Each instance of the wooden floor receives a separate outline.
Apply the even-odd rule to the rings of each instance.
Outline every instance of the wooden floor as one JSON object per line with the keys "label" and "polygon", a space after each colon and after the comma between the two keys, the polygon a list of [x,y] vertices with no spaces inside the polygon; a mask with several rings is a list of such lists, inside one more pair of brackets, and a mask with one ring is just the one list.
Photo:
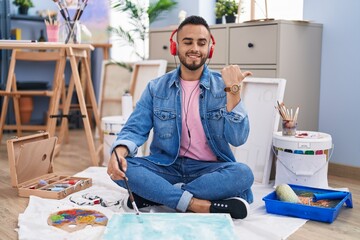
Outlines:
{"label": "wooden floor", "polygon": [[[335,221],[331,224],[309,221],[302,227],[288,238],[291,240],[315,240],[319,239],[336,240],[343,240],[360,239],[360,207],[360,181],[356,181],[349,179],[329,176],[329,185],[332,187],[348,187],[352,193],[354,209],[343,208]],[[3,138],[0,148],[0,227],[1,239],[5,240],[10,239],[18,239],[16,230],[18,215],[24,211],[28,203],[28,198],[21,198],[17,196],[17,191],[11,187],[8,160],[7,158],[6,141],[11,135],[6,134]],[[70,143],[62,146],[60,154],[54,161],[54,169],[56,173],[67,174],[71,175],[83,170],[91,165],[87,148],[84,131],[80,130],[70,130]]]}

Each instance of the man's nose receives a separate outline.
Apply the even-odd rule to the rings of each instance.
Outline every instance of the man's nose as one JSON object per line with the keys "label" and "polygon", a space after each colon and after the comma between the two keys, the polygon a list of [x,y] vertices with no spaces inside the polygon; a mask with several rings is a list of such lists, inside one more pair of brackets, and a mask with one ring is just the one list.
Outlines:
{"label": "man's nose", "polygon": [[200,50],[200,46],[199,46],[196,44],[194,44],[191,49],[192,51],[199,52]]}

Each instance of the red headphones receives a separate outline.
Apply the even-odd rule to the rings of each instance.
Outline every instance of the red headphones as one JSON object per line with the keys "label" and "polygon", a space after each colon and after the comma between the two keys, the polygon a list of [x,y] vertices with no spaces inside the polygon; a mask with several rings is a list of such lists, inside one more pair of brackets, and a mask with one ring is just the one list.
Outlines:
{"label": "red headphones", "polygon": [[[177,29],[175,29],[172,33],[170,37],[170,51],[171,55],[176,56],[177,54],[177,44],[174,40],[173,42],[173,37],[177,31]],[[215,42],[215,40],[212,34],[211,33],[211,38],[212,44],[210,46],[208,57],[210,59],[212,58],[214,50]]]}

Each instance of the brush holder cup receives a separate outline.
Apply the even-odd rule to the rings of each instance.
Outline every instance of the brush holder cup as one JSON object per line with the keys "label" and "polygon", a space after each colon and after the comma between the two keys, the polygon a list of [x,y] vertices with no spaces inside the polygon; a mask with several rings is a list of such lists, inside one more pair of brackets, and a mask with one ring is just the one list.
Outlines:
{"label": "brush holder cup", "polygon": [[59,40],[59,25],[47,25],[46,28],[48,42],[58,42]]}
{"label": "brush holder cup", "polygon": [[69,22],[65,22],[61,24],[60,29],[60,41],[66,43],[74,43],[76,44],[81,43],[81,23],[78,21],[71,21]]}
{"label": "brush holder cup", "polygon": [[282,123],[282,135],[285,136],[295,136],[296,134],[297,126],[297,122],[296,122],[292,120],[283,120]]}

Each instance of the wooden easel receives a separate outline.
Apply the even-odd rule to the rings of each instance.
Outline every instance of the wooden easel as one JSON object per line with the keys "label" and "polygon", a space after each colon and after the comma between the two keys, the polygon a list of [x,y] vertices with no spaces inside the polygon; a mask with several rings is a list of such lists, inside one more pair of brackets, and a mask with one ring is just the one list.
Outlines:
{"label": "wooden easel", "polygon": [[[95,150],[95,146],[93,140],[92,131],[89,118],[88,109],[86,104],[84,95],[83,88],[78,71],[74,71],[69,84],[65,101],[63,104],[63,115],[67,116],[69,112],[71,104],[71,101],[74,90],[76,91],[79,103],[80,110],[83,118],[84,127],[88,143],[90,149],[90,154],[95,152],[95,156],[92,156],[92,161],[94,165],[99,165],[99,161],[94,162],[94,159],[99,156],[102,149],[102,144],[98,150]],[[75,49],[67,49],[67,56],[74,56],[70,58],[71,69],[77,69],[78,63],[81,61],[82,66],[84,67],[84,71],[86,75],[84,86],[86,90],[87,95],[90,100],[90,106],[94,115],[96,125],[100,135],[102,135],[101,130],[101,126],[99,113],[91,79],[91,76],[88,55],[89,53],[86,51],[79,51]],[[68,118],[62,118],[59,136],[59,141],[61,145],[64,138],[64,135],[67,130],[68,124]]]}
{"label": "wooden easel", "polygon": [[[0,42],[0,49],[13,49],[12,58],[11,58],[6,88],[4,91],[0,91],[0,96],[4,96],[0,120],[0,141],[1,141],[6,118],[9,101],[9,97],[14,98],[14,107],[16,122],[16,128],[18,136],[21,136],[24,127],[21,125],[18,106],[18,98],[22,95],[30,94],[50,96],[49,112],[49,116],[45,130],[49,132],[50,136],[54,136],[56,128],[56,121],[58,117],[62,117],[62,122],[59,135],[63,137],[67,120],[66,116],[69,111],[71,97],[75,89],[78,98],[80,109],[83,119],[84,128],[86,135],[91,161],[94,166],[99,165],[99,155],[102,145],[96,151],[90,123],[90,122],[78,69],[78,63],[80,60],[85,68],[86,79],[85,83],[91,106],[99,134],[101,135],[100,119],[92,83],[89,62],[89,52],[93,50],[93,46],[86,44],[69,44],[55,43],[51,44],[43,43],[29,43],[11,41],[7,42]],[[16,87],[15,70],[16,60],[27,54],[38,54],[40,49],[45,50],[43,60],[49,60],[46,56],[50,56],[55,55],[58,59],[56,65],[54,74],[53,87],[51,91],[26,91],[18,91]],[[65,68],[66,59],[69,59],[71,67],[72,74],[69,88],[63,108],[63,114],[59,116],[59,104],[62,86],[64,86],[63,79],[63,75]],[[36,51],[34,52],[24,53],[19,50]],[[56,148],[56,152],[59,152],[61,141]],[[36,61],[36,58],[31,59]]]}
{"label": "wooden easel", "polygon": [[[19,98],[22,96],[45,96],[50,97],[49,109],[48,114],[54,114],[55,109],[58,109],[58,105],[60,96],[59,93],[61,89],[62,73],[64,72],[65,62],[62,60],[65,55],[65,50],[61,50],[52,52],[26,51],[23,51],[19,49],[14,49],[12,53],[6,87],[5,91],[0,91],[0,96],[4,96],[0,121],[0,129],[17,130],[17,136],[22,136],[22,130],[29,131],[46,130],[53,136],[55,133],[56,123],[56,119],[48,119],[46,126],[42,125],[25,125],[21,123],[19,107]],[[33,90],[29,91],[17,90],[17,86],[15,74],[15,68],[17,60],[28,61],[55,61],[56,63],[54,74],[52,90]],[[9,101],[9,97],[13,98],[15,121],[15,125],[5,125],[5,120],[7,113]],[[2,138],[3,131],[0,131],[0,142]]]}

